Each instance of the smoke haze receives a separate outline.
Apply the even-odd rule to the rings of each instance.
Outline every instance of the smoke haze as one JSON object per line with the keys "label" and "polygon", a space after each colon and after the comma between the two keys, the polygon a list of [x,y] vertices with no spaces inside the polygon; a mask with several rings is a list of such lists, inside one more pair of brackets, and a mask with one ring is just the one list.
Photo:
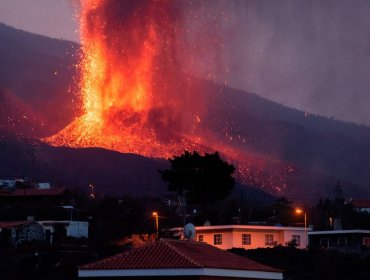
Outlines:
{"label": "smoke haze", "polygon": [[[369,90],[370,86],[368,57],[370,50],[370,35],[369,20],[370,2],[365,0],[309,0],[283,0],[279,1],[259,0],[213,0],[193,1],[181,0],[176,2],[182,9],[182,20],[185,24],[183,32],[184,38],[193,51],[193,61],[182,66],[187,72],[223,83],[227,82],[230,86],[253,92],[272,100],[306,111],[370,125],[370,115],[368,111],[370,104]],[[0,21],[23,29],[53,37],[76,38],[78,21],[72,21],[76,1],[44,0],[31,1],[0,0]],[[206,48],[201,42],[206,40],[210,43]],[[203,34],[213,34],[213,40]],[[186,62],[187,57],[185,52],[182,56]]]}
{"label": "smoke haze", "polygon": [[[233,87],[253,92],[272,100],[299,109],[344,120],[370,124],[370,115],[368,111],[370,100],[369,92],[370,88],[370,66],[368,59],[370,48],[369,9],[370,11],[370,1],[330,0],[326,1],[316,0],[311,1],[297,0],[272,1],[264,0],[232,1],[221,0],[217,1],[193,1],[193,12],[184,12],[188,16],[187,23],[190,36],[196,37],[194,49],[198,50],[198,59],[195,73],[201,77],[214,79],[220,83],[226,83]],[[214,34],[213,45],[202,49],[202,42],[209,39],[209,34]]]}

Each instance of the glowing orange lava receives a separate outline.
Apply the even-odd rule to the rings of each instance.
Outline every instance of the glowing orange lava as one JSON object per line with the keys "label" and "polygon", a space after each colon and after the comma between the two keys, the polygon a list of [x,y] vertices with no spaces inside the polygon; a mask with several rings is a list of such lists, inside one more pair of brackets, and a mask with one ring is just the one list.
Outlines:
{"label": "glowing orange lava", "polygon": [[[83,115],[57,134],[47,139],[49,143],[58,146],[87,147],[102,147],[128,153],[135,153],[155,157],[168,157],[181,152],[185,149],[197,149],[196,138],[188,139],[184,137],[168,137],[165,142],[158,138],[158,134],[165,134],[153,123],[160,124],[162,131],[172,121],[171,110],[164,113],[164,109],[177,107],[175,100],[170,100],[162,93],[162,97],[154,94],[158,89],[165,91],[169,83],[163,82],[164,76],[170,77],[169,68],[158,63],[167,63],[172,58],[168,57],[169,39],[168,34],[173,34],[173,26],[167,12],[169,6],[168,1],[149,1],[143,5],[128,4],[121,0],[122,6],[117,0],[113,7],[116,11],[110,9],[112,2],[101,0],[87,0],[82,2],[82,12],[80,18],[83,56],[82,61],[82,82],[81,89],[83,104]],[[129,15],[113,14],[123,8],[131,9]]]}
{"label": "glowing orange lava", "polygon": [[[193,83],[177,70],[176,52],[181,51],[181,44],[177,38],[179,30],[178,20],[172,0],[147,0],[135,1],[101,0],[83,0],[80,18],[82,47],[81,70],[81,92],[83,104],[83,114],[60,132],[46,139],[49,144],[56,146],[83,147],[100,147],[127,153],[134,153],[151,157],[167,158],[180,154],[185,150],[210,151],[219,151],[238,166],[239,180],[254,185],[269,188],[278,182],[280,191],[287,187],[286,179],[279,177],[288,167],[259,156],[241,151],[216,137],[210,132],[203,131],[201,127],[207,105],[200,101],[201,90],[194,90]],[[226,134],[228,141],[233,141],[233,137]],[[268,163],[272,172],[265,172]]]}

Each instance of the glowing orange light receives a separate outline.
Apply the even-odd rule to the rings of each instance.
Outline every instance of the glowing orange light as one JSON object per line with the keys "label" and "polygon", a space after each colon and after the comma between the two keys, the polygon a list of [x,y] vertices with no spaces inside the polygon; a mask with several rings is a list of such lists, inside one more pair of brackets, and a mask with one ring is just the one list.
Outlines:
{"label": "glowing orange light", "polygon": [[303,210],[299,208],[297,208],[296,210],[295,208],[295,213],[300,214],[304,213],[303,212]]}
{"label": "glowing orange light", "polygon": [[[281,174],[288,174],[288,170],[293,168],[280,162],[245,151],[238,148],[249,141],[239,136],[240,143],[233,147],[231,142],[237,142],[229,123],[220,132],[225,133],[225,138],[217,137],[210,132],[203,131],[201,126],[206,119],[207,103],[199,98],[202,91],[188,93],[183,89],[189,80],[186,76],[174,74],[177,66],[175,57],[176,33],[179,27],[170,15],[172,10],[171,4],[177,1],[136,1],[143,6],[137,7],[135,1],[83,0],[80,17],[82,52],[80,64],[81,82],[82,115],[54,136],[44,139],[48,143],[55,146],[84,147],[100,147],[125,153],[134,153],[150,157],[168,158],[183,153],[184,150],[204,152],[218,151],[233,161],[238,163],[238,179],[247,184],[260,186],[267,190],[273,189],[278,193],[283,192],[288,188],[286,178]],[[105,10],[112,2],[119,6],[125,3],[137,8],[130,12],[129,16],[121,15],[122,9]],[[189,108],[183,108],[184,100],[192,100],[186,104],[196,108],[188,115]],[[121,21],[111,23],[117,16]],[[124,17],[123,22],[120,17]]]}

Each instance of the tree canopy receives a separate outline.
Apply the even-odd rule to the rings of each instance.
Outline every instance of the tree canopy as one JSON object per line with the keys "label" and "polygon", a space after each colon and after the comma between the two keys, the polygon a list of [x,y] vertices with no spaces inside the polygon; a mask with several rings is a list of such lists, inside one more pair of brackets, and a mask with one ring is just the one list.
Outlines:
{"label": "tree canopy", "polygon": [[168,183],[168,190],[177,192],[180,196],[184,194],[189,202],[195,204],[199,204],[206,207],[208,204],[217,202],[228,196],[233,189],[235,184],[235,180],[232,176],[235,170],[234,166],[223,160],[222,160],[217,152],[212,154],[206,153],[202,155],[195,151],[191,153],[192,152],[185,151],[181,156],[175,156],[169,160],[171,165],[169,169],[161,171],[162,176],[162,180]]}

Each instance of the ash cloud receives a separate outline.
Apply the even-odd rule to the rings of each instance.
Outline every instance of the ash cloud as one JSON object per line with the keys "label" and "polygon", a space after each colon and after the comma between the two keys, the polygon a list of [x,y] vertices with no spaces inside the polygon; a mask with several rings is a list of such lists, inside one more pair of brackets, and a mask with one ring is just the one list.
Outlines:
{"label": "ash cloud", "polygon": [[316,0],[309,1],[295,0],[270,1],[265,0],[210,0],[206,1],[195,1],[186,6],[187,41],[189,46],[187,58],[192,51],[193,64],[183,66],[187,71],[200,77],[214,80],[241,89],[253,92],[280,103],[306,111],[360,123],[370,124],[370,115],[368,111],[370,100],[368,93],[370,86],[368,56],[370,52],[370,18],[368,14],[370,7],[370,1],[330,0],[326,1]]}
{"label": "ash cloud", "polygon": [[[370,38],[369,19],[367,12],[370,8],[370,1],[333,0],[323,1],[285,0],[279,1],[257,0],[220,0],[186,1],[182,0],[164,1],[138,0],[140,1],[105,1],[98,16],[106,16],[104,28],[109,49],[122,50],[122,42],[134,53],[139,41],[145,40],[147,30],[138,34],[131,33],[127,38],[136,38],[138,41],[122,40],[122,36],[138,25],[144,27],[155,22],[162,38],[160,47],[161,51],[157,57],[157,68],[153,73],[155,86],[161,94],[156,94],[157,112],[162,105],[166,108],[183,108],[181,83],[184,73],[255,93],[285,105],[318,114],[370,125],[370,115],[368,111],[370,99],[367,93],[370,89],[370,64],[366,61],[370,50]],[[133,53],[118,53],[119,56],[129,56]],[[171,123],[181,122],[174,119]]]}

